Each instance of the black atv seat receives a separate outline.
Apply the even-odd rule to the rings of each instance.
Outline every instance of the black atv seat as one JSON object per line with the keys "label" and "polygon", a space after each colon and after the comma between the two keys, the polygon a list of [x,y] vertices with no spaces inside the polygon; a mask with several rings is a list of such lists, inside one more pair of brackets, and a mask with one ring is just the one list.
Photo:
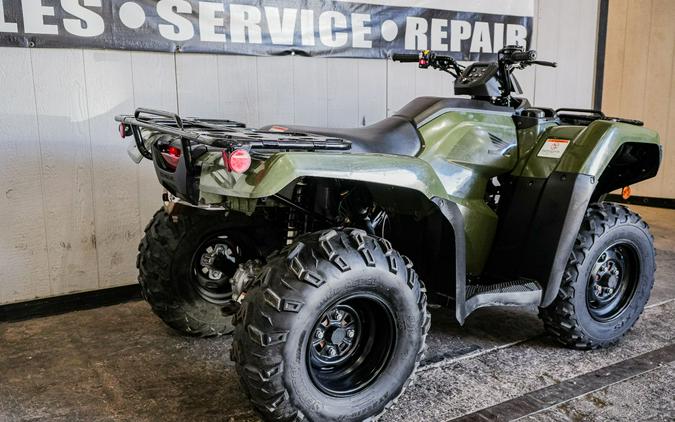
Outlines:
{"label": "black atv seat", "polygon": [[[510,114],[514,113],[514,108],[494,105],[487,101],[462,98],[420,97],[413,100],[398,111],[394,115],[369,126],[361,128],[340,129],[297,126],[278,127],[272,126],[265,126],[260,130],[272,130],[277,129],[287,132],[303,133],[340,138],[352,141],[352,152],[360,152],[381,153],[414,156],[418,154],[423,144],[416,127],[444,110],[463,109],[487,112],[498,112]],[[529,102],[524,99],[519,99],[518,109],[529,107]]]}
{"label": "black atv seat", "polygon": [[273,125],[260,128],[260,130],[273,130],[296,133],[302,133],[334,137],[352,141],[351,151],[358,153],[379,153],[412,156],[416,155],[420,150],[422,143],[416,128],[409,119],[399,116],[392,116],[366,127],[342,129],[334,128],[325,128],[302,126],[283,126]]}

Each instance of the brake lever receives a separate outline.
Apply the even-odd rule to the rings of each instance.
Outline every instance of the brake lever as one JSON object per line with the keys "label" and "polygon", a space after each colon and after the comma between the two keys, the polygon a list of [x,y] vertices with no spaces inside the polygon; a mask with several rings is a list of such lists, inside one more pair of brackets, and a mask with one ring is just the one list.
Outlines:
{"label": "brake lever", "polygon": [[[442,70],[456,77],[460,74],[462,70],[459,64],[453,57],[445,56],[441,56],[439,62],[441,70]],[[454,70],[455,74],[452,73],[451,69]]]}

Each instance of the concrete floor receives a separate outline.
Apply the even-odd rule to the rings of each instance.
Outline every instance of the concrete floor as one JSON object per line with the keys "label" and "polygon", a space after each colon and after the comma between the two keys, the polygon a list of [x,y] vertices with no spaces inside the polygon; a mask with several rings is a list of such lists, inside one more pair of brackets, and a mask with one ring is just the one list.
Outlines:
{"label": "concrete floor", "polygon": [[[186,338],[176,335],[160,322],[142,301],[115,306],[16,323],[0,324],[0,421],[48,420],[63,421],[146,421],[191,420],[258,421],[240,388],[229,355],[230,339],[226,337],[208,340]],[[455,322],[449,309],[434,309],[428,356],[415,381],[393,410],[384,415],[383,421],[413,421],[448,420],[465,415],[474,420],[473,412],[524,396],[531,392],[599,370],[597,378],[611,365],[675,344],[675,211],[635,207],[651,225],[657,248],[657,281],[648,308],[636,326],[619,345],[608,350],[581,352],[562,348],[544,334],[534,309],[485,309],[474,312],[462,328]],[[554,402],[523,418],[529,420],[563,421],[602,420],[675,420],[675,361],[667,362],[585,394],[580,393]]]}

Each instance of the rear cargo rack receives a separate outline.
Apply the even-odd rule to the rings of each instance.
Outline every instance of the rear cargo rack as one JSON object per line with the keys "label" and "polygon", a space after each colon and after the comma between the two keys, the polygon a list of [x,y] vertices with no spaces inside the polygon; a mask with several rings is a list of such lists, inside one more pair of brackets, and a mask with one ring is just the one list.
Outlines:
{"label": "rear cargo rack", "polygon": [[230,120],[182,118],[177,114],[166,111],[138,108],[133,115],[118,115],[114,119],[122,124],[120,130],[133,135],[139,150],[147,159],[152,157],[145,148],[140,128],[143,128],[180,137],[184,144],[184,149],[191,147],[193,143],[231,150],[239,148],[246,148],[252,150],[279,150],[283,151],[298,150],[306,151],[325,150],[333,150],[342,151],[351,149],[351,142],[343,139],[300,133],[264,131],[246,128],[243,123]]}
{"label": "rear cargo rack", "polygon": [[[351,142],[343,139],[300,133],[265,131],[246,128],[243,123],[230,120],[183,118],[177,114],[166,111],[138,108],[133,115],[119,115],[114,118],[120,124],[120,133],[122,137],[133,136],[137,148],[142,156],[153,161],[156,172],[161,184],[176,197],[194,204],[198,204],[199,198],[198,180],[201,174],[196,160],[211,149],[228,155],[239,149],[246,149],[251,156],[266,157],[277,152],[292,151],[345,151],[351,149]],[[148,136],[148,131],[152,133],[160,133],[172,136],[171,142],[180,142],[181,149],[177,163],[173,169],[165,168],[158,145],[167,141],[161,136],[147,148],[144,136]]]}

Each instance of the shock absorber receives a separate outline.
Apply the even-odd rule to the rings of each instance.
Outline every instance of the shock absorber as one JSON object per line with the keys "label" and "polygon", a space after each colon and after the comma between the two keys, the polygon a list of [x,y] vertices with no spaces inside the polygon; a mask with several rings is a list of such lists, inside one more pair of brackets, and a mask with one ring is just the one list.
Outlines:
{"label": "shock absorber", "polygon": [[[306,231],[307,227],[307,216],[301,213],[295,208],[291,207],[289,209],[287,229],[287,237],[286,244],[288,245],[292,244],[298,235]],[[302,178],[296,184],[293,191],[292,201],[297,204],[302,204],[304,197],[304,190],[307,185]]]}

